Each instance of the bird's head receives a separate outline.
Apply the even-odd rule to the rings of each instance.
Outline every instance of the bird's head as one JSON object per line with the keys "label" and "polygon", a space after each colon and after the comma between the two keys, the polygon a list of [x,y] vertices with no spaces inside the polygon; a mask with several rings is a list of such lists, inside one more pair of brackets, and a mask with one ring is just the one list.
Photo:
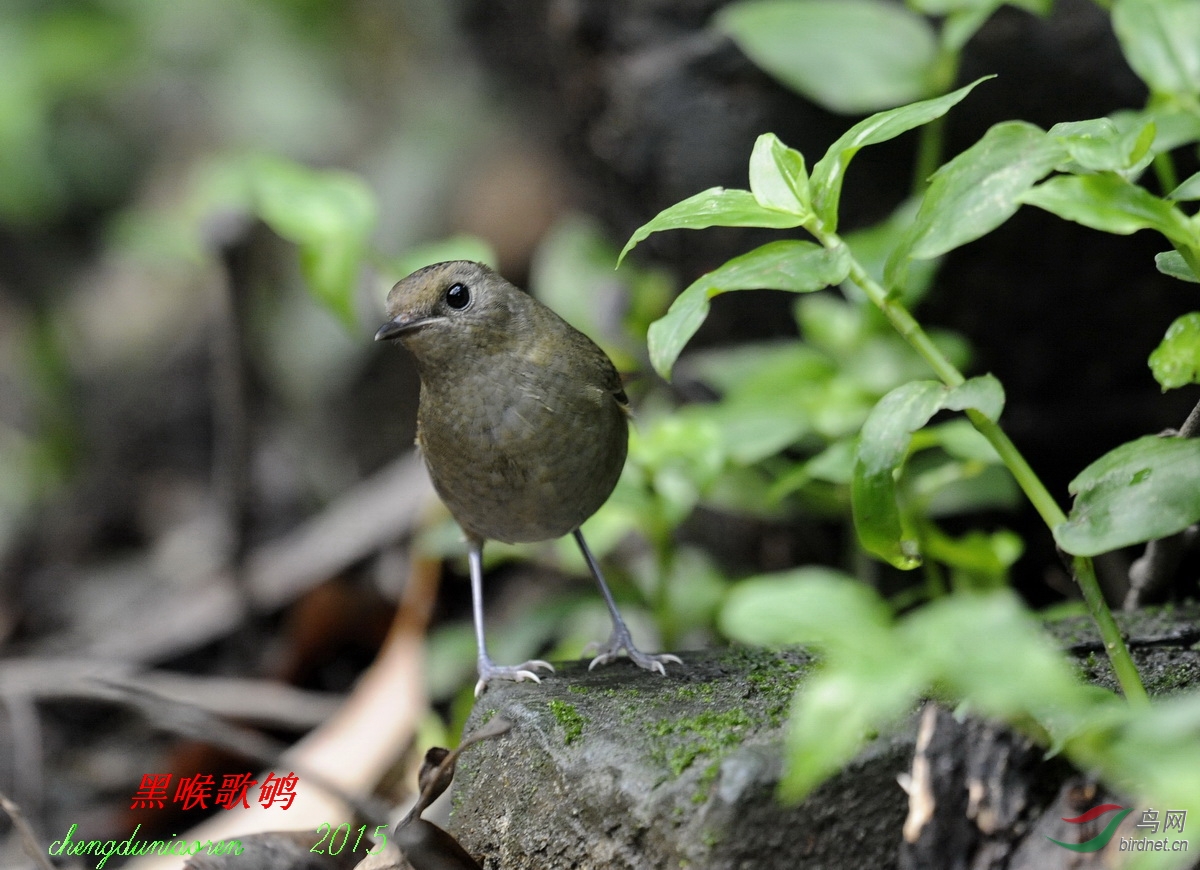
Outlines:
{"label": "bird's head", "polygon": [[419,359],[431,360],[445,353],[460,353],[468,347],[482,348],[505,340],[513,325],[517,311],[527,299],[523,293],[485,265],[469,261],[448,261],[424,267],[398,282],[388,294],[386,306],[387,320],[375,334],[375,340],[400,339]]}

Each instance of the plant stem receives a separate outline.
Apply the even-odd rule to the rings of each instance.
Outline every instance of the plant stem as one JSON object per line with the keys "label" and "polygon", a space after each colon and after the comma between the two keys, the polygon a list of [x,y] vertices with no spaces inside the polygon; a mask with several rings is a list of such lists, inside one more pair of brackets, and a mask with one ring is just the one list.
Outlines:
{"label": "plant stem", "polygon": [[[928,363],[943,382],[950,386],[959,386],[966,379],[946,357],[898,299],[892,297],[869,275],[855,257],[851,256],[850,279],[864,291],[872,301],[884,314],[900,334]],[[844,246],[844,242],[835,234],[824,233],[814,235],[828,248]]]}
{"label": "plant stem", "polygon": [[1089,611],[1105,644],[1105,649],[1117,680],[1129,702],[1137,706],[1148,706],[1149,698],[1128,648],[1101,591],[1092,560],[1088,557],[1076,556],[1072,562],[1073,570]]}
{"label": "plant stem", "polygon": [[1181,438],[1194,438],[1200,436],[1200,402],[1192,410],[1179,430],[1177,436]]}
{"label": "plant stem", "polygon": [[912,196],[919,197],[928,188],[929,178],[941,164],[945,132],[945,117],[941,116],[920,129],[918,141],[916,160],[912,182]]}
{"label": "plant stem", "polygon": [[1051,530],[1068,519],[1065,514],[1012,441],[998,424],[977,411],[968,408],[967,416],[975,427],[993,446],[1047,526]]}
{"label": "plant stem", "polygon": [[1162,195],[1166,196],[1178,186],[1178,177],[1170,153],[1163,152],[1156,155],[1153,160],[1154,170],[1162,190]]}
{"label": "plant stem", "polygon": [[[942,115],[925,125],[919,129],[917,152],[912,183],[911,196],[918,199],[928,187],[930,177],[942,163],[945,140],[946,116]],[[939,54],[933,70],[933,82],[929,91],[934,94],[945,94],[952,88],[958,73],[960,62],[960,52],[949,50],[943,47]]]}
{"label": "plant stem", "polygon": [[[1116,677],[1126,697],[1131,703],[1146,704],[1148,697],[1124,640],[1100,589],[1092,561],[1089,557],[1076,556],[1073,560],[1074,573],[1085,602],[1103,640]],[[889,294],[851,254],[849,278],[862,289],[905,339],[928,363],[943,383],[952,387],[962,384],[966,378],[944,355],[896,295]],[[976,410],[968,409],[966,413],[973,426],[989,441],[1051,532],[1068,518],[1012,441],[998,424]],[[828,232],[815,218],[804,226],[826,249],[845,248],[845,242],[835,233]]]}

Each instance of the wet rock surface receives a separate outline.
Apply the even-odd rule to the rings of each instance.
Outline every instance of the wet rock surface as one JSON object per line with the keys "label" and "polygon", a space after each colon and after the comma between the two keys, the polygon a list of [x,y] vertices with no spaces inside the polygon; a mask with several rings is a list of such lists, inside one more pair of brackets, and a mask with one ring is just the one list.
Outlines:
{"label": "wet rock surface", "polygon": [[512,733],[470,752],[460,764],[450,831],[489,868],[606,867],[794,868],[801,857],[806,868],[842,868],[851,849],[859,866],[892,868],[907,801],[895,778],[910,765],[914,729],[878,738],[852,765],[797,806],[785,806],[776,799],[785,726],[795,689],[813,660],[800,651],[776,653],[735,649],[683,654],[685,666],[669,668],[666,679],[620,662],[588,673],[585,663],[569,663],[541,684],[494,684],[477,704],[467,729],[496,714],[514,722]]}

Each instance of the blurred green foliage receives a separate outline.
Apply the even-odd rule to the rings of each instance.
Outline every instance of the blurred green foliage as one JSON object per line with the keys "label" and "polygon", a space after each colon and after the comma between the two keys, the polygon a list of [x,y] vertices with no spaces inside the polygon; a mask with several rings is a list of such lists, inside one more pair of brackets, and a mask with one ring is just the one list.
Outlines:
{"label": "blurred green foliage", "polygon": [[[765,70],[833,111],[883,110],[856,124],[813,165],[769,133],[761,135],[749,160],[749,190],[708,189],[668,208],[634,232],[623,254],[653,232],[714,226],[802,227],[816,242],[777,241],[734,259],[693,283],[649,333],[651,360],[669,376],[685,344],[710,314],[708,299],[719,293],[767,286],[804,293],[840,284],[841,298],[807,308],[800,342],[753,355],[762,368],[732,366],[715,407],[740,407],[746,383],[761,377],[761,406],[735,438],[743,460],[769,473],[800,453],[802,460],[774,482],[774,493],[796,493],[815,483],[849,490],[854,526],[862,549],[903,569],[923,568],[932,602],[901,618],[869,586],[827,567],[809,567],[735,583],[721,610],[721,626],[730,636],[751,643],[811,643],[826,650],[826,666],[796,697],[784,793],[802,797],[853,756],[868,736],[906,715],[920,697],[933,694],[1013,723],[1125,792],[1151,802],[1200,807],[1200,792],[1191,773],[1200,734],[1195,693],[1147,706],[1141,682],[1099,592],[1088,556],[1172,534],[1200,521],[1200,440],[1146,437],[1122,446],[1088,466],[1071,485],[1075,506],[1066,516],[1000,428],[1004,390],[989,374],[966,380],[953,356],[907,310],[923,296],[940,256],[994,230],[1026,204],[1110,234],[1155,230],[1174,248],[1155,261],[1163,272],[1187,280],[1200,279],[1200,216],[1181,204],[1194,198],[1195,180],[1176,181],[1170,152],[1200,141],[1200,4],[1177,0],[1116,0],[1112,17],[1126,57],[1152,91],[1146,109],[1042,129],[1021,120],[996,124],[981,140],[930,174],[918,168],[912,198],[887,223],[863,234],[836,234],[841,183],[857,150],[920,127],[922,162],[942,153],[939,119],[980,82],[946,95],[938,70],[957,69],[957,50],[1000,4],[995,2],[911,3],[915,11],[941,15],[940,28],[887,2],[748,0],[725,8],[716,19]],[[952,541],[933,521],[940,514],[1010,504],[1014,482],[1026,493],[1073,564],[1128,700],[1083,684],[1025,608],[999,584],[1022,547],[1013,535],[974,532]],[[823,394],[817,384],[853,377],[853,366],[827,352],[855,321],[899,336],[941,382],[894,365],[892,382],[855,383],[862,412],[840,403],[849,393]],[[1187,314],[1150,358],[1164,388],[1194,381],[1196,346]],[[919,29],[929,37],[907,40],[910,53],[877,51],[882,34],[901,28]],[[963,411],[978,436],[964,439],[963,421],[929,423],[944,411]],[[1141,180],[1151,166],[1164,196],[1155,195]],[[1179,866],[1170,856],[1139,857],[1148,866]],[[822,63],[825,38],[843,51]],[[957,578],[948,596],[942,569]],[[845,510],[846,498],[825,500]],[[812,426],[821,417],[839,425]]]}
{"label": "blurred green foliage", "polygon": [[[296,267],[264,291],[256,284],[248,329],[266,376],[293,404],[330,396],[343,386],[372,348],[357,335],[379,312],[378,284],[404,275],[403,250],[440,231],[436,204],[446,177],[496,120],[472,83],[472,71],[438,50],[454,40],[454,4],[425,0],[399,4],[345,4],[335,0],[171,0],[14,0],[0,7],[0,229],[16,252],[5,275],[0,355],[11,400],[0,406],[0,463],[6,471],[0,503],[0,542],[6,541],[57,483],[77,473],[88,452],[75,392],[118,356],[135,376],[155,354],[172,352],[163,323],[200,291],[205,308],[215,255],[254,220],[261,220],[297,247]],[[487,246],[467,240],[453,249],[487,260]],[[297,305],[292,287],[307,286],[318,306]],[[323,310],[344,325],[340,335],[321,320]],[[203,329],[178,337],[182,346],[204,337]],[[447,119],[444,103],[453,102],[463,110]],[[337,462],[314,457],[313,467]]]}

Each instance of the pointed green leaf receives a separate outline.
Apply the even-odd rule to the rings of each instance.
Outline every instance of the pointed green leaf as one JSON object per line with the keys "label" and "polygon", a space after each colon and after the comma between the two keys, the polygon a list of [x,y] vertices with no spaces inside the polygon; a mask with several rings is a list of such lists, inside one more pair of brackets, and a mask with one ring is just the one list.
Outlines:
{"label": "pointed green leaf", "polygon": [[790,213],[806,219],[810,213],[810,197],[804,157],[797,151],[786,146],[772,132],[759,136],[751,155],[749,167],[749,177],[750,189],[758,203],[764,207]]}
{"label": "pointed green leaf", "polygon": [[802,219],[798,216],[762,206],[750,191],[715,187],[696,194],[666,209],[635,231],[619,255],[618,264],[632,248],[653,233],[675,229],[701,229],[714,226],[746,226],[770,228],[791,228],[801,225]]}
{"label": "pointed green leaf", "polygon": [[1155,155],[1172,151],[1183,146],[1200,141],[1200,112],[1191,111],[1172,102],[1162,102],[1145,109],[1134,111],[1127,110],[1112,112],[1112,118],[1132,124],[1142,119],[1153,122],[1156,128],[1156,135],[1150,150]]}
{"label": "pointed green leaf", "polygon": [[1069,490],[1076,498],[1067,521],[1053,529],[1054,539],[1062,549],[1074,555],[1093,556],[1123,547],[1169,536],[1200,520],[1200,439],[1147,436],[1120,446],[1091,464],[1070,483]]}
{"label": "pointed green leaf", "polygon": [[899,568],[912,569],[922,562],[916,541],[905,534],[896,494],[896,478],[907,456],[913,433],[924,426],[938,411],[976,409],[992,420],[998,419],[1004,403],[1003,388],[994,377],[988,375],[969,380],[952,389],[934,381],[914,381],[896,388],[883,397],[871,412],[861,430],[851,490],[853,516],[859,539],[865,549]]}
{"label": "pointed green leaf", "polygon": [[936,54],[936,38],[927,20],[898,5],[877,0],[747,0],[726,6],[716,17],[716,27],[727,33],[756,64],[788,86],[832,112],[859,114],[896,106],[928,95]]}
{"label": "pointed green leaf", "polygon": [[1200,283],[1200,277],[1193,271],[1179,252],[1173,250],[1160,253],[1155,256],[1156,268],[1162,273],[1187,282]]}
{"label": "pointed green leaf", "polygon": [[1164,339],[1149,357],[1149,364],[1153,374],[1164,390],[1177,388],[1192,383],[1200,383],[1200,312],[1191,312],[1178,318],[1168,327]]}
{"label": "pointed green leaf", "polygon": [[302,272],[312,292],[348,324],[353,324],[357,279],[370,235],[375,226],[377,211],[374,195],[359,176],[339,170],[316,171],[280,158],[265,158],[250,162],[248,170],[258,215],[280,236],[298,245]]}
{"label": "pointed green leaf", "polygon": [[935,172],[907,241],[899,246],[890,259],[885,274],[889,285],[903,284],[903,272],[909,259],[930,259],[983,236],[1003,223],[1020,207],[1020,195],[1052,170],[1066,155],[1065,148],[1034,125],[1019,121],[1001,123],[990,128],[980,140]]}
{"label": "pointed green leaf", "polygon": [[1200,95],[1200,4],[1193,0],[1117,0],[1112,9],[1112,22],[1126,59],[1135,72],[1156,94]]}
{"label": "pointed green leaf", "polygon": [[1197,172],[1178,185],[1175,189],[1168,194],[1167,199],[1174,201],[1189,201],[1200,200],[1200,172]]}
{"label": "pointed green leaf", "polygon": [[666,315],[651,325],[648,335],[649,355],[654,368],[665,378],[669,378],[674,363],[683,348],[707,317],[711,298],[725,292],[749,289],[775,289],[796,292],[811,292],[844,280],[849,270],[849,256],[844,247],[828,250],[809,242],[790,240],[770,243],[731,260],[692,283],[674,302]]}
{"label": "pointed green leaf", "polygon": [[848,165],[861,148],[887,141],[942,116],[963,99],[979,84],[992,76],[985,76],[946,95],[878,113],[854,125],[828,148],[825,154],[813,167],[811,182],[814,208],[818,216],[831,231],[837,227],[837,213],[841,190]]}
{"label": "pointed green leaf", "polygon": [[1125,235],[1144,229],[1157,230],[1172,241],[1186,245],[1198,242],[1197,231],[1177,207],[1116,174],[1106,173],[1089,176],[1057,176],[1020,195],[1021,202],[1037,206],[1066,219],[1106,232]]}
{"label": "pointed green leaf", "polygon": [[1134,172],[1139,172],[1151,163],[1154,157],[1153,146],[1158,137],[1157,125],[1149,119],[1144,125],[1131,127],[1122,134],[1121,143],[1123,149],[1127,149],[1125,156],[1126,164],[1124,168],[1127,175]]}

